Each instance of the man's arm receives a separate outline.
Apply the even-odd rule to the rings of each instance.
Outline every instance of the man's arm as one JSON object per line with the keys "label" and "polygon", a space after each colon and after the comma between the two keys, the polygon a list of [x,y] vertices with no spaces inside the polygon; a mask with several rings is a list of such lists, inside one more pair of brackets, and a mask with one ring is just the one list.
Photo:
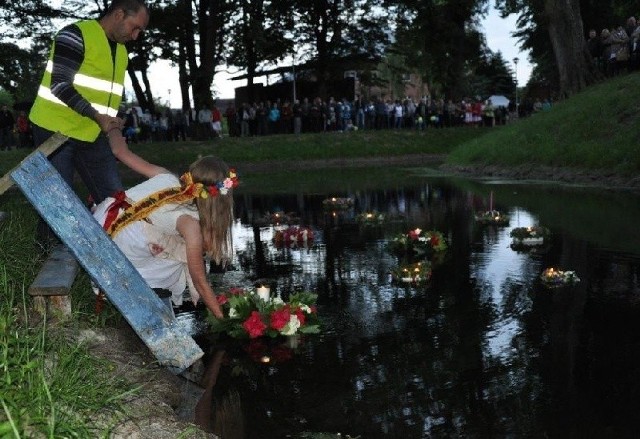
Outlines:
{"label": "man's arm", "polygon": [[126,166],[136,172],[148,178],[150,178],[161,173],[169,173],[169,171],[162,167],[151,163],[134,153],[129,149],[125,139],[122,135],[120,129],[116,128],[112,128],[107,134],[112,152],[117,159]]}

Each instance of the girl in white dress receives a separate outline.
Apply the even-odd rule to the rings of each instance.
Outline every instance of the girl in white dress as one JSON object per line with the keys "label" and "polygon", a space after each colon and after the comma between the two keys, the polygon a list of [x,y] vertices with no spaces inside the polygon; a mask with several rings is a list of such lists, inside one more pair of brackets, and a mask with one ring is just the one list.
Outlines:
{"label": "girl in white dress", "polygon": [[127,148],[126,155],[120,155],[114,150],[116,157],[124,160],[124,164],[150,179],[126,191],[103,201],[94,211],[94,216],[140,273],[150,287],[171,290],[174,304],[182,304],[183,291],[188,287],[193,303],[201,299],[216,318],[223,318],[222,310],[208,281],[203,256],[207,256],[217,263],[224,264],[230,261],[232,254],[231,227],[233,220],[233,206],[232,189],[238,185],[237,174],[222,161],[212,156],[204,157],[193,163],[188,171],[179,179],[164,168],[149,163],[132,154]]}

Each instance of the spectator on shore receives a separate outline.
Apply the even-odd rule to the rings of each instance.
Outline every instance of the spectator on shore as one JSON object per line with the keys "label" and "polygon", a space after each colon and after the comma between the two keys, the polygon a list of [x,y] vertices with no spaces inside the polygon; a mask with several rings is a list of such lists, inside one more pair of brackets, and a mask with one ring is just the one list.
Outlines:
{"label": "spectator on shore", "polygon": [[298,99],[294,103],[292,110],[293,114],[293,133],[297,135],[301,134],[302,130],[303,112],[303,108]]}
{"label": "spectator on shore", "polygon": [[495,108],[492,103],[491,99],[487,99],[485,103],[483,110],[483,125],[486,127],[495,127]]}
{"label": "spectator on shore", "polygon": [[18,135],[18,148],[29,148],[33,147],[33,144],[31,136],[31,127],[27,115],[25,111],[20,111],[18,116],[16,119],[16,128]]}
{"label": "spectator on shore", "polygon": [[227,123],[228,133],[230,137],[236,137],[240,134],[237,128],[236,121],[237,117],[235,105],[230,104],[225,111],[225,116]]}
{"label": "spectator on shore", "polygon": [[596,29],[590,29],[587,44],[587,46],[590,54],[594,65],[598,70],[602,70],[602,61],[603,45],[602,40],[597,34]]}
{"label": "spectator on shore", "polygon": [[13,114],[5,103],[0,110],[0,150],[11,150],[11,146],[14,144],[13,135],[13,131],[15,122]]}
{"label": "spectator on shore", "polygon": [[207,104],[203,104],[201,108],[198,113],[198,133],[197,138],[200,140],[208,140],[212,138],[212,126],[211,128],[212,113]]}
{"label": "spectator on shore", "polygon": [[242,105],[239,116],[240,118],[240,137],[246,137],[250,136],[249,125],[250,117],[250,113],[249,104],[245,102]]}
{"label": "spectator on shore", "polygon": [[279,133],[280,109],[279,111],[277,103],[273,103],[270,109],[268,114],[269,128],[269,134],[275,134]]}
{"label": "spectator on shore", "polygon": [[214,138],[222,138],[222,116],[220,111],[214,103],[211,113],[211,128]]}

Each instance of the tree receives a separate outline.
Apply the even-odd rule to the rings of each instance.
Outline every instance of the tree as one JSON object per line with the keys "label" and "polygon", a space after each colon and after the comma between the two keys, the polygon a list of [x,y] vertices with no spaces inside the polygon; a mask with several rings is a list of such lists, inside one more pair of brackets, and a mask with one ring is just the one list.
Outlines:
{"label": "tree", "polygon": [[36,92],[42,76],[44,66],[42,62],[42,54],[36,49],[23,49],[12,43],[0,43],[0,87],[12,95],[16,102],[32,102],[35,98]]}
{"label": "tree", "polygon": [[[562,1],[540,0],[498,0],[497,4],[503,16],[511,14],[518,14],[518,29],[514,34],[520,41],[523,49],[530,49],[532,61],[538,64],[537,75],[551,81],[560,96],[568,96],[580,90],[599,79],[599,75],[590,57],[586,44],[586,34],[583,23],[581,10],[586,11],[589,18],[589,28],[609,27],[616,23],[623,24],[625,20],[619,15],[616,19],[615,10],[620,14],[622,10],[621,1],[571,0]],[[550,42],[553,50],[553,59],[548,58],[548,48]]]}
{"label": "tree", "polygon": [[396,11],[397,39],[393,50],[403,53],[412,69],[418,70],[429,85],[429,89],[441,95],[456,99],[462,98],[469,88],[468,75],[480,56],[484,38],[478,30],[479,20],[486,12],[486,0],[427,0],[399,0]]}
{"label": "tree", "polygon": [[385,9],[380,7],[380,3],[376,0],[301,0],[294,3],[293,11],[295,18],[294,38],[297,50],[307,52],[306,56],[300,58],[315,70],[316,78],[319,84],[320,94],[324,95],[324,84],[329,78],[342,77],[344,70],[358,70],[364,66],[371,66],[380,60],[388,41],[389,27]]}
{"label": "tree", "polygon": [[580,11],[579,0],[569,0],[561,2],[554,0],[544,0],[544,9],[548,22],[548,31],[558,70],[559,78],[559,95],[564,96],[574,94],[596,80],[595,68],[588,50]]}
{"label": "tree", "polygon": [[287,54],[291,54],[293,49],[293,43],[287,34],[291,35],[293,24],[292,16],[288,14],[282,14],[282,11],[294,7],[291,1],[287,0],[266,1],[262,0],[251,1],[247,0],[239,0],[240,10],[235,16],[230,31],[231,42],[229,55],[227,59],[227,63],[247,70],[246,78],[248,86],[252,86],[259,64],[275,62],[284,58]]}
{"label": "tree", "polygon": [[495,53],[485,47],[472,74],[472,87],[467,95],[474,96],[479,95],[484,97],[495,94],[510,96],[514,94],[516,84],[514,80],[514,72],[510,69],[508,61],[505,60],[500,52]]}

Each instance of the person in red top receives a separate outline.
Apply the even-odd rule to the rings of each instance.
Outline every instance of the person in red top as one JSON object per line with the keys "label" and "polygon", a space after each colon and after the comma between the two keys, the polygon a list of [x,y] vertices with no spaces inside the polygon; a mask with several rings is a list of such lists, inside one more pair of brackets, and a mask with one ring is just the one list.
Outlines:
{"label": "person in red top", "polygon": [[211,112],[212,116],[212,128],[215,137],[220,138],[222,137],[222,128],[221,121],[222,117],[221,113],[218,108],[214,105]]}
{"label": "person in red top", "polygon": [[479,126],[482,120],[483,105],[481,101],[477,97],[472,104],[471,108],[472,114],[472,125],[477,127],[478,126]]}
{"label": "person in red top", "polygon": [[33,146],[31,139],[31,129],[29,121],[25,111],[20,111],[20,112],[16,120],[16,126],[19,138],[18,139],[18,148],[29,148]]}

